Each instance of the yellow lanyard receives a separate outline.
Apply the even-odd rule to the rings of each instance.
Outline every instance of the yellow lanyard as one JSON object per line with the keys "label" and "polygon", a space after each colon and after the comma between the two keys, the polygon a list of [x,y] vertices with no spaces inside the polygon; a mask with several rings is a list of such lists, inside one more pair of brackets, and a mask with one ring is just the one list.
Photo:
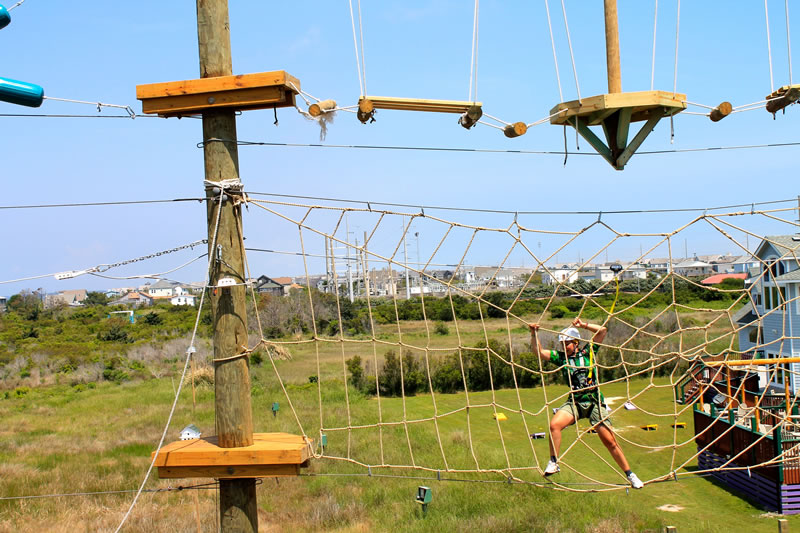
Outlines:
{"label": "yellow lanyard", "polygon": [[[594,361],[593,340],[590,338],[589,343],[590,358],[589,361],[589,378],[591,378],[593,374],[594,366]],[[613,302],[610,310],[608,315],[613,315],[614,309],[618,299],[619,293],[619,282],[617,277],[615,275],[615,281],[616,287],[615,298]]]}

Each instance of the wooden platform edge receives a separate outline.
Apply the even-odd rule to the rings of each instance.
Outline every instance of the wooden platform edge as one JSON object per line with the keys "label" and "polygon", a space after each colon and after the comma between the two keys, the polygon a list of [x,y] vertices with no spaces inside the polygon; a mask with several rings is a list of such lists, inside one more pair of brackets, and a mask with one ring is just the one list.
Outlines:
{"label": "wooden platform edge", "polygon": [[569,119],[576,116],[583,117],[592,117],[587,122],[591,125],[598,125],[608,116],[618,110],[625,108],[633,108],[631,122],[635,122],[649,119],[650,109],[665,108],[666,116],[677,114],[687,108],[686,95],[681,93],[674,93],[666,91],[640,91],[614,94],[603,94],[559,103],[550,110],[550,123],[556,125],[570,125]]}
{"label": "wooden platform edge", "polygon": [[207,109],[226,108],[240,111],[295,106],[295,98],[300,89],[300,81],[284,71],[268,72],[216,77],[141,85],[136,86],[137,97],[142,103],[142,113],[147,114],[156,114],[166,117],[182,116],[201,113]]}
{"label": "wooden platform edge", "polygon": [[286,477],[299,476],[300,469],[309,467],[309,460],[301,464],[267,465],[245,465],[211,466],[158,467],[158,475],[160,479],[199,478],[234,479],[241,478]]}
{"label": "wooden platform edge", "polygon": [[281,70],[264,72],[213,77],[136,85],[136,98],[140,100],[183,95],[271,86],[283,86],[297,93],[300,89],[300,81],[285,71]]}

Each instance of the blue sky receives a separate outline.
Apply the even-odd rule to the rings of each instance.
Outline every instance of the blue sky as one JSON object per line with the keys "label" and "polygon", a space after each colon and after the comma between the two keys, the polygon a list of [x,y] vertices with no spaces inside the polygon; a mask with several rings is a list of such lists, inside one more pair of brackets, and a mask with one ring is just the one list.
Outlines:
{"label": "blue sky", "polygon": [[[516,211],[601,211],[719,206],[796,197],[798,147],[635,156],[623,172],[613,171],[600,157],[578,156],[541,155],[266,147],[240,147],[241,179],[250,191],[426,205],[440,205]],[[41,84],[48,96],[129,105],[139,112],[135,85],[199,77],[194,1],[56,2],[25,0],[0,35],[3,54],[0,76]],[[14,205],[194,197],[202,195],[203,168],[200,121],[189,119],[73,119],[0,117],[1,205]],[[204,206],[195,203],[138,206],[0,210],[3,244],[0,281],[121,261],[170,248],[206,237]],[[465,1],[362,1],[368,94],[460,100],[468,99],[473,3]],[[348,1],[294,3],[233,0],[230,9],[234,73],[284,70],[300,79],[305,92],[346,105],[356,104],[359,88]],[[690,101],[713,106],[726,99],[736,106],[761,100],[771,91],[763,2],[683,2],[681,6],[677,88]],[[484,1],[480,3],[478,95],[485,112],[509,122],[541,120],[560,99],[544,2]],[[564,150],[563,128],[542,124],[518,139],[506,139],[499,130],[480,125],[468,132],[457,125],[455,115],[381,111],[375,124],[361,125],[352,114],[339,112],[324,141],[331,144],[459,147],[504,150]],[[798,141],[796,107],[774,119],[764,109],[736,114],[716,124],[698,115],[677,116],[673,145],[668,121],[662,121],[641,150],[657,150],[789,142]],[[602,1],[565,1],[582,97],[606,92]],[[650,89],[654,2],[619,0],[623,89],[629,91]],[[271,111],[247,112],[238,119],[239,140],[305,144],[319,142],[319,128],[291,109],[281,109],[277,128]],[[659,1],[654,88],[672,91],[675,53],[676,1]],[[297,232],[252,207],[244,220],[249,247],[299,251]],[[672,215],[607,215],[602,219],[622,232],[670,232],[691,220],[698,212]],[[675,238],[673,254],[738,252],[733,245],[704,222]],[[784,2],[769,0],[775,87],[789,83]],[[577,98],[560,2],[549,1],[564,100]],[[85,277],[69,281],[46,279],[0,285],[0,296],[24,289],[100,288],[127,284]],[[276,276],[302,274],[302,263],[286,256],[259,254],[251,256],[252,271]],[[597,216],[522,216],[527,227],[577,232]],[[47,100],[39,110],[0,103],[0,113],[98,114],[93,107]],[[202,253],[197,249],[118,270],[119,276],[166,270]],[[507,227],[514,216],[425,211],[450,220],[490,227]],[[606,244],[608,235],[597,232],[560,254],[559,261],[587,258]],[[470,263],[499,263],[509,244],[487,238],[470,252]],[[431,256],[444,225],[422,220],[415,225],[423,258]],[[789,226],[758,217],[741,217],[736,221],[759,235],[794,231]],[[610,250],[610,258],[634,258],[646,239],[618,241]],[[457,262],[465,245],[455,237],[433,262]],[[173,277],[188,281],[203,278],[202,261]],[[351,231],[357,235],[370,227],[367,217],[353,217]],[[532,236],[529,243],[557,249],[557,239]],[[397,234],[385,236],[385,248],[397,243],[401,219],[396,219]],[[792,40],[800,42],[798,14],[793,12]],[[532,261],[522,253],[509,260],[515,266]],[[575,151],[575,132],[568,131],[569,150]],[[410,257],[417,255],[415,239],[408,244]],[[99,115],[118,115],[118,110],[105,108]],[[580,152],[591,151],[581,139]]]}

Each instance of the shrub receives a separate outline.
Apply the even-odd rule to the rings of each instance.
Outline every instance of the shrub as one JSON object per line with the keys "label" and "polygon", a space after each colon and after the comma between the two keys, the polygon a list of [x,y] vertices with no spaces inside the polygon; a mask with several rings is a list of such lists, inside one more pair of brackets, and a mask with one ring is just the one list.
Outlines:
{"label": "shrub", "polygon": [[449,329],[447,325],[443,322],[441,321],[437,321],[434,327],[434,330],[435,334],[444,336],[449,334]]}
{"label": "shrub", "polygon": [[362,390],[364,383],[364,370],[362,366],[362,360],[360,356],[356,355],[346,361],[346,366],[350,375],[349,382],[356,390]]}
{"label": "shrub", "polygon": [[126,372],[124,370],[112,368],[106,368],[103,372],[103,378],[108,381],[111,381],[120,385],[122,382],[130,380],[130,375]]}
{"label": "shrub", "polygon": [[568,313],[568,309],[562,305],[557,305],[552,307],[550,311],[551,318],[555,319],[562,318]]}
{"label": "shrub", "polygon": [[156,326],[161,325],[163,321],[162,317],[158,314],[153,312],[149,312],[143,316],[143,320],[145,324],[152,326]]}
{"label": "shrub", "polygon": [[123,327],[118,324],[114,324],[107,332],[98,332],[97,336],[98,340],[109,342],[115,342],[126,343],[133,342],[133,340],[129,338],[128,333]]}

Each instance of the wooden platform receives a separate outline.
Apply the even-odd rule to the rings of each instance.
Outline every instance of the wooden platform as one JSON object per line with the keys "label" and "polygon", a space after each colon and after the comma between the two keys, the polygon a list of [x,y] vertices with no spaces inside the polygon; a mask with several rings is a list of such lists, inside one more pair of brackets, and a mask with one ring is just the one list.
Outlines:
{"label": "wooden platform", "polygon": [[457,101],[403,98],[375,96],[367,96],[359,99],[359,106],[363,109],[361,103],[365,101],[371,102],[374,109],[381,109],[434,112],[463,114],[471,107],[483,107],[480,102]]}
{"label": "wooden platform", "polygon": [[[555,125],[569,125],[575,128],[592,146],[601,155],[617,170],[622,170],[631,157],[662,118],[672,116],[687,108],[686,95],[664,91],[641,91],[604,94],[561,103],[552,108],[550,122]],[[628,138],[630,122],[647,121],[629,143]],[[602,125],[606,139],[605,144],[588,126]]]}
{"label": "wooden platform", "polygon": [[300,89],[300,81],[284,71],[273,71],[257,73],[216,77],[141,85],[136,86],[136,98],[141,100],[143,113],[169,117],[198,114],[205,110],[217,108],[226,108],[236,110],[248,110],[278,107],[294,107],[295,97]]}
{"label": "wooden platform", "polygon": [[572,124],[569,119],[573,117],[581,117],[587,125],[599,125],[610,115],[623,109],[630,109],[631,114],[630,122],[644,121],[656,115],[660,117],[675,115],[687,108],[686,95],[664,91],[642,91],[638,92],[628,92],[598,95],[577,100],[559,103],[549,111],[552,116],[563,109],[567,111],[551,117],[550,122],[557,125]]}
{"label": "wooden platform", "polygon": [[216,437],[204,438],[173,442],[161,448],[155,463],[160,478],[191,478],[195,477],[230,478],[248,478],[290,476],[298,476],[300,468],[307,466],[307,462],[312,455],[310,445],[302,436],[283,433],[258,433],[253,435],[254,445],[237,448],[219,448]]}
{"label": "wooden platform", "polygon": [[766,108],[768,112],[775,114],[777,111],[782,110],[789,105],[796,103],[800,100],[800,84],[795,84],[781,87],[766,97],[767,101]]}

